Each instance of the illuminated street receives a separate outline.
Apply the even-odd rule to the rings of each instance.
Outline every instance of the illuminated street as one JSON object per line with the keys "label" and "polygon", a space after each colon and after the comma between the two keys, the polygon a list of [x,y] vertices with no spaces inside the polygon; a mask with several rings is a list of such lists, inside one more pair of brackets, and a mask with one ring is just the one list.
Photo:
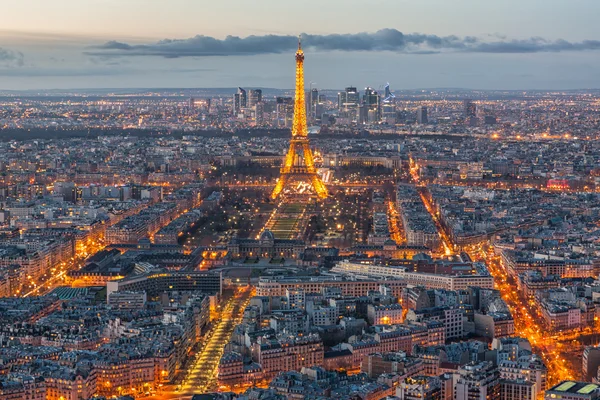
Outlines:
{"label": "illuminated street", "polygon": [[214,326],[208,334],[208,339],[200,351],[196,356],[192,366],[188,370],[181,387],[181,394],[201,393],[216,389],[216,377],[218,365],[224,350],[225,345],[229,342],[235,326],[241,322],[243,316],[243,312],[254,293],[254,288],[248,287],[240,288],[235,294],[223,307],[216,321]]}
{"label": "illuminated street", "polygon": [[[529,339],[533,347],[543,358],[548,368],[548,384],[552,385],[562,380],[576,379],[576,374],[571,366],[562,355],[566,347],[556,339],[564,339],[556,336],[548,336],[544,330],[539,318],[529,309],[527,301],[516,289],[516,282],[508,276],[499,256],[494,256],[492,247],[487,245],[488,253],[482,250],[481,246],[473,246],[466,250],[472,259],[485,261],[488,269],[494,278],[494,285],[501,293],[502,297],[507,304],[514,319],[515,335]],[[426,208],[436,223],[447,255],[452,254],[455,247],[450,237],[443,228],[430,200],[426,194],[426,187],[420,189],[421,198]]]}
{"label": "illuminated street", "polygon": [[[488,269],[494,278],[495,285],[508,305],[514,318],[515,328],[515,335],[528,338],[536,352],[540,354],[544,360],[548,369],[548,384],[552,385],[562,380],[577,379],[577,374],[570,363],[565,359],[563,353],[572,350],[564,345],[557,336],[549,336],[537,315],[527,306],[528,302],[516,289],[516,284],[512,278],[508,277],[499,256],[493,256],[493,250],[489,249],[486,261]],[[483,252],[472,254],[472,258],[484,253]]]}

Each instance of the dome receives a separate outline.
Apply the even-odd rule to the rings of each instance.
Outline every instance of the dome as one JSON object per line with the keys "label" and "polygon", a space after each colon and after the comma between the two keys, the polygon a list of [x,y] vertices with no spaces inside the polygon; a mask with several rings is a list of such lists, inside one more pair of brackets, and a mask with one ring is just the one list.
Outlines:
{"label": "dome", "polygon": [[260,237],[260,241],[263,242],[274,242],[275,239],[273,234],[270,230],[266,229],[261,233]]}

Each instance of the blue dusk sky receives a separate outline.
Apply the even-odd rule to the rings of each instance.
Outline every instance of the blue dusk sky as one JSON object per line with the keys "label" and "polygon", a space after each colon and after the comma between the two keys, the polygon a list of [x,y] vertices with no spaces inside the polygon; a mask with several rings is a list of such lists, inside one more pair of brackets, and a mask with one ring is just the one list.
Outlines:
{"label": "blue dusk sky", "polygon": [[600,0],[366,0],[151,0],[3,0],[0,18],[0,90],[90,88],[231,87],[235,86],[289,88],[293,86],[294,53],[297,35],[302,33],[306,56],[306,79],[322,89],[336,89],[351,85],[378,87],[389,81],[393,89],[436,88],[507,89],[569,89],[600,88]]}

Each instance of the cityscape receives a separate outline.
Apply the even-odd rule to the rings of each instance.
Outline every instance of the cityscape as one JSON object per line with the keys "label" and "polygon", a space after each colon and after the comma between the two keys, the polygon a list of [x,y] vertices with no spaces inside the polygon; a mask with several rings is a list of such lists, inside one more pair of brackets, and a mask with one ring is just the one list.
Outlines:
{"label": "cityscape", "polygon": [[[410,34],[387,29],[370,34],[273,34],[221,39],[197,35],[203,54],[174,39],[145,45],[112,40],[85,50],[98,62],[118,59],[129,51],[135,57],[254,57],[281,53],[277,71],[288,80],[290,89],[246,84],[242,75],[228,87],[105,87],[40,89],[0,87],[0,400],[325,400],[600,400],[600,86],[540,89],[407,88],[383,77],[361,88],[351,81],[337,89],[310,81],[309,70],[325,52],[411,51],[456,51],[508,53],[557,53],[600,49],[589,40],[517,40]],[[27,56],[0,44],[0,85],[8,68],[28,68]],[[261,50],[259,44],[268,39],[277,49]],[[404,36],[400,47],[394,31]]]}

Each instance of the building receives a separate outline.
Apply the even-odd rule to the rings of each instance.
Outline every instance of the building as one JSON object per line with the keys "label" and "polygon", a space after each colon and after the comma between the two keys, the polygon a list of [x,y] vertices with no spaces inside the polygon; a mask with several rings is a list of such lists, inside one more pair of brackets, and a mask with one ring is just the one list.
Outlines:
{"label": "building", "polygon": [[107,303],[112,306],[117,308],[128,309],[142,309],[145,305],[147,300],[147,296],[146,292],[138,292],[122,291],[120,292],[113,292],[107,295]]}
{"label": "building", "polygon": [[426,106],[421,106],[417,111],[417,123],[425,125],[428,124],[428,110]]}
{"label": "building", "polygon": [[537,400],[538,396],[538,392],[534,383],[529,381],[521,380],[510,380],[500,379],[500,400]]}
{"label": "building", "polygon": [[501,390],[499,374],[497,370],[490,361],[478,362],[480,363],[472,362],[460,367],[455,375],[455,379],[454,400],[500,400]]}
{"label": "building", "polygon": [[512,336],[514,335],[514,321],[512,315],[507,312],[494,312],[483,314],[476,312],[474,315],[475,329],[475,333],[481,336],[488,337],[492,339],[496,338]]}
{"label": "building", "polygon": [[463,114],[465,118],[467,118],[476,117],[477,111],[477,107],[475,103],[471,100],[466,98],[463,102]]}
{"label": "building", "polygon": [[587,381],[591,382],[597,377],[600,364],[600,347],[594,346],[586,346],[583,353],[582,363],[583,365],[583,378]]}
{"label": "building", "polygon": [[260,89],[252,89],[248,91],[247,103],[246,107],[249,108],[253,108],[257,104],[262,102],[262,90]]}
{"label": "building", "polygon": [[380,121],[381,117],[381,98],[378,93],[373,88],[367,87],[363,96],[363,104],[366,109],[367,117],[365,122],[371,123],[375,123]]}
{"label": "building", "polygon": [[407,285],[418,286],[422,286],[428,289],[466,290],[470,287],[477,287],[491,289],[493,288],[493,279],[483,264],[473,264],[469,271],[473,271],[472,273],[458,274],[444,274],[439,270],[435,270],[431,273],[421,272],[413,272],[409,265],[405,266],[395,266],[379,265],[371,263],[362,263],[345,260],[338,263],[332,270],[333,272],[361,277],[369,277],[376,278],[393,277],[405,281]]}
{"label": "building", "polygon": [[569,400],[596,400],[600,399],[600,386],[596,384],[586,382],[570,381],[564,381],[545,391],[545,399],[548,400],[554,399]]}
{"label": "building", "polygon": [[294,111],[294,99],[291,97],[276,97],[276,123],[278,127],[287,128],[291,128],[293,119]]}
{"label": "building", "polygon": [[273,377],[278,373],[282,371],[299,371],[304,367],[319,366],[323,364],[324,356],[323,344],[318,335],[314,334],[300,336],[284,336],[277,338],[270,338],[262,337],[258,338],[252,349],[253,356],[261,367],[266,377]]}
{"label": "building", "polygon": [[415,376],[404,379],[396,389],[396,396],[401,400],[437,400],[441,399],[442,391],[442,383],[440,379],[436,377],[424,376],[418,375],[420,376]]}
{"label": "building", "polygon": [[166,291],[194,291],[209,295],[222,294],[222,277],[220,273],[201,271],[193,271],[189,272],[179,271],[159,271],[139,275],[135,275],[119,280],[107,282],[107,295],[109,298],[113,292],[144,292],[151,296],[155,296]]}
{"label": "building", "polygon": [[240,87],[238,87],[237,93],[234,94],[233,108],[233,112],[234,116],[237,116],[241,111],[241,110],[246,108],[247,106],[247,95],[246,90]]}
{"label": "building", "polygon": [[259,239],[253,239],[247,238],[243,239],[235,237],[230,240],[227,246],[228,253],[232,258],[249,257],[270,257],[268,258],[279,257],[298,259],[304,251],[306,247],[304,241],[292,239],[276,239],[271,230],[265,229],[261,234]]}
{"label": "building", "polygon": [[367,310],[368,320],[371,325],[384,325],[399,324],[403,322],[403,308],[401,304],[378,305],[369,304]]}
{"label": "building", "polygon": [[338,93],[338,108],[340,111],[357,110],[359,103],[359,93],[356,87],[346,87],[344,91]]}
{"label": "building", "polygon": [[335,277],[323,276],[321,277],[260,277],[257,287],[257,296],[282,297],[286,295],[286,290],[291,289],[302,289],[306,293],[320,293],[326,288],[339,288],[343,296],[356,297],[365,296],[372,291],[379,291],[381,286],[385,286],[391,290],[393,296],[400,297],[403,289],[407,284],[401,280],[371,279],[345,279],[341,277]]}

